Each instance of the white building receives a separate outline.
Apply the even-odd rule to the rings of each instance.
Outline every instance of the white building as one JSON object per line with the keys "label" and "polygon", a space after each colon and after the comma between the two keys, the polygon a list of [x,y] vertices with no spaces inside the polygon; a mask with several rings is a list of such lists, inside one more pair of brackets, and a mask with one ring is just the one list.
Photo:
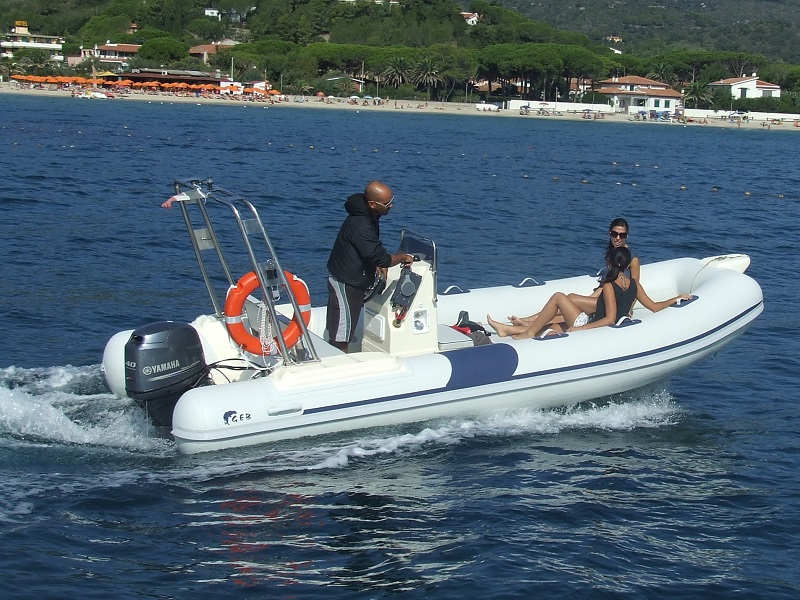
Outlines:
{"label": "white building", "polygon": [[5,58],[14,58],[14,51],[29,49],[38,49],[43,50],[49,53],[51,61],[58,62],[64,62],[64,57],[62,51],[64,39],[57,36],[31,34],[28,29],[28,23],[25,21],[16,21],[9,33],[5,34],[0,42],[0,57]]}
{"label": "white building", "polygon": [[119,71],[126,67],[132,59],[136,57],[141,46],[133,44],[120,44],[107,42],[106,44],[100,45],[96,45],[91,48],[80,47],[81,53],[79,62],[89,59],[97,58],[99,62],[107,65]]}
{"label": "white building", "polygon": [[709,86],[712,90],[717,89],[728,89],[733,99],[756,98],[762,98],[772,97],[779,98],[781,94],[781,89],[778,85],[759,80],[755,73],[750,77],[724,79],[710,83]]}
{"label": "white building", "polygon": [[672,112],[679,107],[679,102],[681,98],[681,93],[671,88],[665,83],[636,76],[627,76],[601,81],[601,89],[594,90],[609,97],[615,112],[630,112],[653,111],[660,112],[667,111]]}

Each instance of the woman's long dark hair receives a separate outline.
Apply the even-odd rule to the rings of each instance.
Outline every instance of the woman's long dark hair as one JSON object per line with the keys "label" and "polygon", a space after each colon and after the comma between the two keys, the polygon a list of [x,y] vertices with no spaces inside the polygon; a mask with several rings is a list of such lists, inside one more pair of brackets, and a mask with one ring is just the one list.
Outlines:
{"label": "woman's long dark hair", "polygon": [[[615,227],[624,227],[626,230],[626,232],[629,232],[629,226],[627,221],[623,218],[615,218],[609,226],[609,232]],[[610,240],[608,241],[607,251],[610,251],[614,247]]]}
{"label": "woman's long dark hair", "polygon": [[623,247],[609,249],[605,255],[606,263],[608,268],[599,286],[615,281],[620,274],[625,272],[630,265],[632,259],[630,249]]}

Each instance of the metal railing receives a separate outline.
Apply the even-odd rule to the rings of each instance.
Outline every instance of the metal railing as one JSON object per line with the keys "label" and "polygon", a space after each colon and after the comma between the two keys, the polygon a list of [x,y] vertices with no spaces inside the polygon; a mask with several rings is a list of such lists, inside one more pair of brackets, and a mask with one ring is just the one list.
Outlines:
{"label": "metal railing", "polygon": [[[228,290],[236,285],[225,257],[209,213],[209,207],[214,203],[226,207],[233,216],[240,232],[252,269],[256,273],[262,293],[262,301],[268,313],[271,324],[276,331],[280,331],[281,321],[277,312],[271,286],[266,284],[271,278],[283,286],[294,310],[295,320],[301,331],[300,342],[292,348],[288,348],[282,336],[275,336],[281,356],[286,364],[298,364],[308,362],[317,362],[319,358],[305,323],[300,317],[301,309],[284,272],[271,241],[255,206],[245,198],[214,185],[212,179],[202,179],[174,180],[175,199],[179,204],[192,244],[193,249],[217,317],[224,318],[224,306]],[[228,283],[224,296],[217,293],[203,255],[208,250],[214,249]],[[198,228],[193,222],[189,210],[194,206],[198,208],[202,222]],[[257,254],[255,241],[262,244]],[[265,271],[274,269],[276,273],[269,273]]]}

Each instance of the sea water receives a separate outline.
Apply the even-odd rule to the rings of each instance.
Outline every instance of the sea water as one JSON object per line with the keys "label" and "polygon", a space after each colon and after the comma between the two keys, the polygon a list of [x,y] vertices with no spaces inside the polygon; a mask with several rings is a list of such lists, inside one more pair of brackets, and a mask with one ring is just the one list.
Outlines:
{"label": "sea water", "polygon": [[[361,598],[700,597],[795,598],[800,593],[797,401],[798,193],[797,132],[434,113],[421,111],[359,112],[249,105],[227,106],[0,96],[4,115],[0,125],[0,248],[2,255],[0,313],[0,593],[13,598],[183,598],[254,597]],[[475,287],[590,273],[600,265],[609,221],[621,215],[631,223],[630,245],[643,262],[741,251],[752,256],[749,272],[764,287],[765,311],[748,332],[716,356],[654,386],[560,410],[505,413],[481,420],[457,418],[325,436],[189,457],[179,455],[170,440],[157,436],[135,404],[110,396],[99,367],[105,341],[115,332],[162,319],[189,320],[211,309],[179,212],[159,208],[179,177],[208,177],[256,203],[286,268],[307,280],[315,306],[324,303],[327,254],[344,215],[343,200],[377,177],[395,190],[395,207],[382,223],[382,239],[395,248],[402,227],[434,238],[441,254],[439,286]]]}

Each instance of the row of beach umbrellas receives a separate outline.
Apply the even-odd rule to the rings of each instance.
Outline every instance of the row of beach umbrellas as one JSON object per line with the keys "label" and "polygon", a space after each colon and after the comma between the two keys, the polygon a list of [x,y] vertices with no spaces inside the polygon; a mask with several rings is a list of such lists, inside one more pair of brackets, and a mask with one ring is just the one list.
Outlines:
{"label": "row of beach umbrellas", "polygon": [[[257,93],[264,94],[264,91],[257,88],[242,88],[238,86],[230,86],[223,88],[210,83],[202,84],[192,84],[184,82],[163,82],[155,81],[135,82],[126,79],[120,80],[109,80],[98,78],[89,78],[77,76],[44,76],[16,74],[10,77],[18,81],[26,81],[32,83],[92,85],[99,85],[115,87],[144,88],[157,88],[169,90],[214,90],[218,91],[227,90],[232,92]],[[268,90],[267,94],[278,95],[282,92],[276,90]]]}

